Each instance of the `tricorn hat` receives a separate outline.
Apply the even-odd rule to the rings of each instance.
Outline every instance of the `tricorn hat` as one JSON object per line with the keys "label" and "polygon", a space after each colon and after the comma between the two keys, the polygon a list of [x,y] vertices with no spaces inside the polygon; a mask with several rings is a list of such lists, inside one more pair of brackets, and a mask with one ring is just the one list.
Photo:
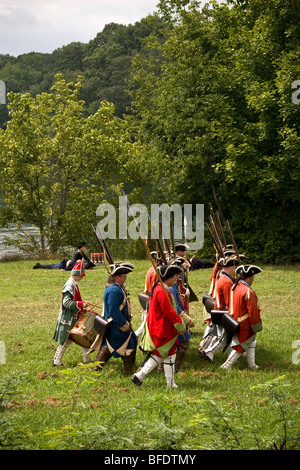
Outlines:
{"label": "tricorn hat", "polygon": [[111,272],[111,276],[127,274],[132,272],[134,268],[135,268],[133,264],[125,262],[117,262],[111,265],[110,264]]}
{"label": "tricorn hat", "polygon": [[186,261],[185,258],[181,257],[177,256],[179,257],[176,257],[176,259],[172,259],[169,264],[171,265],[180,266]]}
{"label": "tricorn hat", "polygon": [[175,249],[176,253],[178,251],[186,251],[187,249],[186,245],[185,244],[181,244],[177,243],[179,244],[175,244]]}
{"label": "tricorn hat", "polygon": [[260,273],[262,270],[258,266],[252,265],[241,265],[235,270],[236,274],[242,275],[245,277],[251,277],[252,275]]}
{"label": "tricorn hat", "polygon": [[236,255],[230,255],[232,256],[225,257],[225,258],[221,260],[222,267],[229,267],[234,266],[239,264],[238,261],[238,259]]}
{"label": "tricorn hat", "polygon": [[135,267],[132,263],[125,261],[118,261],[120,262],[115,262],[114,265],[117,266],[125,266],[131,268],[132,270],[136,268]]}
{"label": "tricorn hat", "polygon": [[230,256],[236,254],[235,250],[233,249],[224,249],[223,252],[225,256]]}
{"label": "tricorn hat", "polygon": [[179,266],[171,264],[167,265],[164,265],[158,268],[160,276],[161,276],[162,280],[166,280],[174,276],[174,274],[181,274],[183,271],[183,269]]}
{"label": "tricorn hat", "polygon": [[152,258],[156,260],[156,259],[160,259],[161,257],[159,252],[157,251],[151,251],[151,252],[150,254]]}

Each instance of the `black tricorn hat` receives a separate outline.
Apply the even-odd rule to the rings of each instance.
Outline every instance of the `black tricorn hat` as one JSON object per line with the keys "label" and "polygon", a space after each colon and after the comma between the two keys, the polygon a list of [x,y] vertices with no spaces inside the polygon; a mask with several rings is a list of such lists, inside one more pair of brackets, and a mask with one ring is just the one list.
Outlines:
{"label": "black tricorn hat", "polygon": [[235,250],[233,249],[229,249],[225,248],[224,250],[223,248],[223,252],[225,256],[230,256],[236,254]]}
{"label": "black tricorn hat", "polygon": [[235,270],[236,274],[242,275],[245,277],[251,277],[252,275],[260,273],[262,270],[258,266],[252,265],[241,265]]}
{"label": "black tricorn hat", "polygon": [[150,254],[152,258],[156,260],[161,258],[160,253],[157,251],[151,251],[151,252]]}
{"label": "black tricorn hat", "polygon": [[131,263],[123,262],[116,263],[111,265],[110,264],[111,272],[111,276],[126,274],[130,273],[133,271],[134,267]]}
{"label": "black tricorn hat", "polygon": [[175,266],[173,265],[177,266],[180,266],[186,261],[185,258],[181,257],[178,256],[176,259],[172,259],[170,263],[170,265]]}
{"label": "black tricorn hat", "polygon": [[164,265],[158,268],[160,276],[161,276],[162,280],[166,280],[174,276],[174,274],[181,274],[183,270],[181,267],[176,265],[171,264],[169,265]]}
{"label": "black tricorn hat", "polygon": [[178,251],[186,251],[187,249],[186,245],[185,244],[181,244],[177,243],[179,244],[175,244],[175,249],[176,253]]}
{"label": "black tricorn hat", "polygon": [[228,267],[238,265],[238,259],[236,255],[232,255],[221,260],[222,267]]}
{"label": "black tricorn hat", "polygon": [[125,261],[118,261],[120,262],[115,262],[114,265],[117,266],[125,266],[131,268],[132,270],[136,268],[135,267],[132,263]]}

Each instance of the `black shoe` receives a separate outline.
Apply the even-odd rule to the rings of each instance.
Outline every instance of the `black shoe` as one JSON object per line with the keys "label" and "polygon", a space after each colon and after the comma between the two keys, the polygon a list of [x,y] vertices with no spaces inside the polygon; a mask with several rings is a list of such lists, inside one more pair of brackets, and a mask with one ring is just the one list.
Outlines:
{"label": "black shoe", "polygon": [[41,266],[40,263],[36,263],[34,267],[33,265],[33,269],[37,269]]}
{"label": "black shoe", "polygon": [[213,362],[213,360],[207,355],[205,351],[202,352],[202,357],[206,360],[210,362]]}
{"label": "black shoe", "polygon": [[140,386],[142,385],[142,381],[134,374],[131,378],[131,380],[135,385]]}

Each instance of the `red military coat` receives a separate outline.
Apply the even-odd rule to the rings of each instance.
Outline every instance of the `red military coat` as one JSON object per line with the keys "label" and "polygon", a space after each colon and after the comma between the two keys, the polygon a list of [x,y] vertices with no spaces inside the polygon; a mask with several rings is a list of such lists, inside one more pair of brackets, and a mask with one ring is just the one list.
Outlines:
{"label": "red military coat", "polygon": [[172,296],[165,288],[165,292],[160,284],[158,284],[154,287],[152,295],[149,300],[149,306],[148,313],[141,341],[141,347],[146,351],[151,351],[155,354],[163,358],[176,353],[176,341],[179,334],[185,332],[185,324],[172,306]]}
{"label": "red military coat", "polygon": [[231,298],[230,302],[229,313],[233,315],[236,320],[240,322],[240,327],[237,335],[233,339],[232,347],[239,353],[243,353],[255,338],[257,332],[261,331],[262,325],[260,314],[260,310],[258,307],[258,303],[256,294],[250,286],[244,281],[240,281],[237,285],[234,290],[231,291]]}
{"label": "red military coat", "polygon": [[157,280],[157,274],[155,269],[153,265],[148,271],[146,275],[145,284],[145,289],[147,294],[149,294],[153,286]]}
{"label": "red military coat", "polygon": [[216,285],[214,293],[215,299],[215,303],[214,308],[217,309],[224,310],[229,307],[230,302],[231,290],[233,286],[234,282],[233,278],[230,276],[225,272],[221,272],[219,276],[218,281]]}
{"label": "red military coat", "polygon": [[209,293],[214,299],[215,297],[215,291],[220,272],[220,266],[218,262],[216,262],[213,268],[212,274],[210,279],[211,283]]}

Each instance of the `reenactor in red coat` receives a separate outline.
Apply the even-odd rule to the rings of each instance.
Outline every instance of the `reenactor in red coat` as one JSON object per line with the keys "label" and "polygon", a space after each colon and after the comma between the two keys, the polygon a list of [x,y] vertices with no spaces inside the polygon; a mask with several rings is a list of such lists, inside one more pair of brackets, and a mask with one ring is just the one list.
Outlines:
{"label": "reenactor in red coat", "polygon": [[[223,260],[221,270],[219,274],[214,294],[215,294],[215,302],[214,309],[223,311],[228,310],[230,301],[231,290],[235,283],[235,270],[238,265],[238,259],[234,254]],[[226,333],[221,326],[217,326],[218,334],[215,341],[213,342],[205,349],[202,352],[203,357],[208,360],[213,361],[215,353],[219,350],[225,346],[227,339]]]}
{"label": "reenactor in red coat", "polygon": [[231,343],[232,351],[227,360],[222,364],[221,368],[230,370],[232,366],[245,351],[246,353],[248,367],[252,369],[259,367],[255,364],[256,333],[262,330],[263,327],[260,315],[260,311],[256,294],[251,287],[254,281],[255,275],[262,271],[258,266],[250,265],[241,265],[235,271],[239,276],[239,281],[235,284],[231,290],[231,296],[229,309],[228,313],[233,315],[234,319],[238,321],[240,325],[238,332],[233,338]]}

